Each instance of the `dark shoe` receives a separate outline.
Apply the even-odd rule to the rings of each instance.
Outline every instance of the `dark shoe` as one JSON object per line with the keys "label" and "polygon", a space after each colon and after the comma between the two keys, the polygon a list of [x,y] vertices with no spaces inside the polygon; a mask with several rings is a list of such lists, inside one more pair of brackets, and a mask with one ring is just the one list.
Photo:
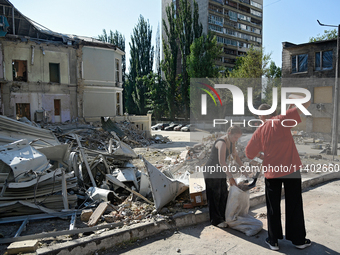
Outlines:
{"label": "dark shoe", "polygon": [[294,245],[297,247],[295,248],[302,249],[303,249],[311,245],[311,241],[309,239],[305,239],[305,242],[303,244],[299,245]]}
{"label": "dark shoe", "polygon": [[274,243],[269,241],[269,238],[266,238],[265,242],[270,248],[270,249],[275,251],[279,250],[278,242],[276,242]]}

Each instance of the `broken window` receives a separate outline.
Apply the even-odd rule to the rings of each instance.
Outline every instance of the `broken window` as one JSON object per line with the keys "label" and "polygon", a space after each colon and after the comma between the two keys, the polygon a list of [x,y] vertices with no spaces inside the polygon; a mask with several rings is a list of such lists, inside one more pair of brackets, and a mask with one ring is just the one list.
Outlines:
{"label": "broken window", "polygon": [[27,82],[27,61],[25,60],[14,60],[12,61],[13,77],[13,81],[22,81]]}
{"label": "broken window", "polygon": [[316,52],[315,55],[315,70],[328,70],[332,69],[333,65],[333,51],[331,50],[329,51],[324,51]]}
{"label": "broken window", "polygon": [[120,70],[119,66],[120,68],[119,61],[120,60],[116,59],[116,79],[115,77],[116,82],[116,86],[118,86],[119,80],[120,72],[119,68]]}
{"label": "broken window", "polygon": [[120,93],[116,93],[116,115],[120,115]]}
{"label": "broken window", "polygon": [[50,78],[50,82],[56,83],[60,83],[60,64],[58,63],[49,63],[49,70]]}
{"label": "broken window", "polygon": [[303,72],[307,72],[308,54],[301,54],[299,55],[293,55],[292,58],[292,73]]}
{"label": "broken window", "polygon": [[25,117],[30,120],[31,120],[30,109],[30,104],[28,103],[16,103],[16,118],[19,119],[23,117]]}

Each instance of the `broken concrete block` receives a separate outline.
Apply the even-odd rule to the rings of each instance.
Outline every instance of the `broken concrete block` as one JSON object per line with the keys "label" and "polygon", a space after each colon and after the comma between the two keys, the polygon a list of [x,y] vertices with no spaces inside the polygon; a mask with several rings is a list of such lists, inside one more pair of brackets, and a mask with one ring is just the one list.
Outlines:
{"label": "broken concrete block", "polygon": [[23,253],[34,252],[37,250],[38,246],[38,240],[25,240],[27,241],[22,241],[11,243],[7,248],[7,254],[16,254]]}
{"label": "broken concrete block", "polygon": [[117,220],[119,218],[115,215],[112,215],[108,214],[110,215],[105,215],[103,216],[105,220],[107,223],[111,223]]}
{"label": "broken concrete block", "polygon": [[83,210],[81,214],[81,221],[87,222],[90,218],[93,213],[92,209],[85,209],[87,210]]}

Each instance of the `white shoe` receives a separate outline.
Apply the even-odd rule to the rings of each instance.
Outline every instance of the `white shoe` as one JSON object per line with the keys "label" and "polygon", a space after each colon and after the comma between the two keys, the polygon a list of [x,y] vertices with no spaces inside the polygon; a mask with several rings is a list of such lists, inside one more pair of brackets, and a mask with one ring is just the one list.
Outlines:
{"label": "white shoe", "polygon": [[228,227],[227,223],[226,222],[222,222],[218,224],[217,227],[224,228]]}
{"label": "white shoe", "polygon": [[265,242],[270,248],[270,249],[275,251],[279,250],[279,248],[278,243],[276,243],[272,244],[269,240],[269,238],[266,238]]}
{"label": "white shoe", "polygon": [[305,239],[305,243],[301,245],[296,245],[295,244],[296,248],[301,249],[303,249],[311,245],[311,241],[309,239]]}

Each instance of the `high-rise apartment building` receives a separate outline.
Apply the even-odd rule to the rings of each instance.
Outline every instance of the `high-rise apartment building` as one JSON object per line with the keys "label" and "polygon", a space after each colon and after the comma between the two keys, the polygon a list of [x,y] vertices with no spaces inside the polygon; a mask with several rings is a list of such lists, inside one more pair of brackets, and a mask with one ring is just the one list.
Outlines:
{"label": "high-rise apartment building", "polygon": [[[230,69],[235,65],[236,57],[244,55],[251,46],[252,44],[256,48],[262,48],[262,31],[263,9],[263,0],[196,0],[199,6],[199,19],[203,26],[203,33],[207,33],[209,29],[216,35],[217,41],[223,44],[223,52],[216,61],[216,66],[224,66]],[[179,0],[162,0],[162,19],[167,20],[165,11],[165,7],[173,2],[177,7],[179,4]]]}

